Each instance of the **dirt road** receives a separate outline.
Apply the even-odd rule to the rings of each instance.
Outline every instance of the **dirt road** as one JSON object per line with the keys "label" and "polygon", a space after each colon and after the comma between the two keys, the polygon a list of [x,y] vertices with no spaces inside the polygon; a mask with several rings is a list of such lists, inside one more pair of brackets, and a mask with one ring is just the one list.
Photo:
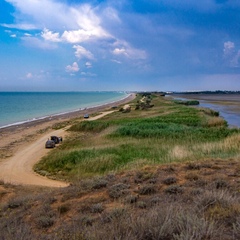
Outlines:
{"label": "dirt road", "polygon": [[[65,187],[69,185],[65,182],[55,181],[43,176],[39,175],[33,171],[33,166],[45,155],[51,150],[45,148],[45,142],[51,135],[62,136],[64,140],[64,138],[67,134],[66,129],[61,129],[46,133],[37,140],[24,147],[18,151],[11,157],[6,159],[0,163],[0,180],[2,180],[6,183],[26,185],[34,185],[52,187]],[[95,120],[113,112],[114,111],[107,111],[109,112],[104,112],[94,117],[87,119],[90,120]]]}

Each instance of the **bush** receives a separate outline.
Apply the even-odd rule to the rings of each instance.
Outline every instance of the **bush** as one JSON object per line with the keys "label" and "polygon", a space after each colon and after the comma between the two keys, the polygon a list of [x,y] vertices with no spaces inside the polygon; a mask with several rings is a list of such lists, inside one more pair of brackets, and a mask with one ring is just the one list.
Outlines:
{"label": "bush", "polygon": [[131,186],[121,183],[117,184],[116,184],[112,186],[108,189],[108,193],[111,198],[118,198],[127,193],[127,191],[126,190]]}
{"label": "bush", "polygon": [[93,205],[91,210],[93,214],[94,213],[99,213],[103,212],[104,209],[102,203],[98,203]]}
{"label": "bush", "polygon": [[170,185],[177,182],[177,181],[176,177],[169,177],[163,180],[163,182],[164,184],[169,185]]}
{"label": "bush", "polygon": [[136,203],[138,198],[136,195],[130,195],[126,197],[124,202],[130,204]]}
{"label": "bush", "polygon": [[70,205],[68,204],[64,204],[58,207],[58,212],[61,214],[63,214],[69,211],[70,209]]}
{"label": "bush", "polygon": [[138,191],[139,194],[144,195],[150,195],[156,193],[156,189],[155,186],[154,186],[151,184],[147,185],[145,185],[140,187]]}
{"label": "bush", "polygon": [[165,191],[166,193],[171,194],[179,194],[183,193],[184,189],[183,191],[183,187],[177,185],[173,185],[168,187],[165,189]]}

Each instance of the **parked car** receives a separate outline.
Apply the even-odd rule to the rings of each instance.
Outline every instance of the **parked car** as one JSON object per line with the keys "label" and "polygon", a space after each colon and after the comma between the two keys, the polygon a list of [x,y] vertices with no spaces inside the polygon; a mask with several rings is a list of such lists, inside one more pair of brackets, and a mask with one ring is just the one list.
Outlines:
{"label": "parked car", "polygon": [[54,148],[55,146],[55,142],[52,140],[47,140],[45,144],[45,148]]}
{"label": "parked car", "polygon": [[86,119],[89,118],[89,114],[84,114],[84,118]]}
{"label": "parked car", "polygon": [[59,137],[55,136],[51,136],[50,140],[51,138],[52,142],[53,140],[55,144],[58,144],[60,141]]}

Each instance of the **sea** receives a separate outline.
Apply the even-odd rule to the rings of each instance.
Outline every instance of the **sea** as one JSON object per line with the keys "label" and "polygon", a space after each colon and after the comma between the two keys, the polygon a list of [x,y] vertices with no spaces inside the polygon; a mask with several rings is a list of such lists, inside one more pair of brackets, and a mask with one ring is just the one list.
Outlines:
{"label": "sea", "polygon": [[0,129],[8,126],[17,125],[28,122],[46,118],[53,116],[60,115],[66,113],[77,111],[82,109],[94,107],[121,100],[128,96],[128,92],[0,92]]}

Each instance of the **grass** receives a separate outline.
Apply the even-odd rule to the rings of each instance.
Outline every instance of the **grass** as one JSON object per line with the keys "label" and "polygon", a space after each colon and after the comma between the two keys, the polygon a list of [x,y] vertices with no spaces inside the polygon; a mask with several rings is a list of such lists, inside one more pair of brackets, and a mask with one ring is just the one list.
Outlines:
{"label": "grass", "polygon": [[83,121],[79,123],[77,123],[73,125],[69,128],[69,131],[81,131],[92,132],[97,133],[95,132],[100,132],[105,129],[109,126],[109,123],[107,122],[97,120],[95,121]]}
{"label": "grass", "polygon": [[[130,169],[138,168],[146,164],[152,165],[156,164],[176,162],[192,160],[200,160],[206,158],[218,158],[225,159],[238,157],[239,153],[239,130],[227,128],[225,122],[210,111],[187,106],[170,101],[156,95],[152,100],[154,107],[146,110],[132,110],[130,113],[124,114],[118,111],[109,116],[100,120],[92,121],[84,121],[73,124],[69,130],[72,132],[70,139],[63,143],[60,148],[53,150],[49,155],[45,157],[35,166],[35,170],[39,173],[43,172],[55,178],[66,179],[70,181],[74,179],[82,178]],[[134,101],[131,105],[135,105]]]}

